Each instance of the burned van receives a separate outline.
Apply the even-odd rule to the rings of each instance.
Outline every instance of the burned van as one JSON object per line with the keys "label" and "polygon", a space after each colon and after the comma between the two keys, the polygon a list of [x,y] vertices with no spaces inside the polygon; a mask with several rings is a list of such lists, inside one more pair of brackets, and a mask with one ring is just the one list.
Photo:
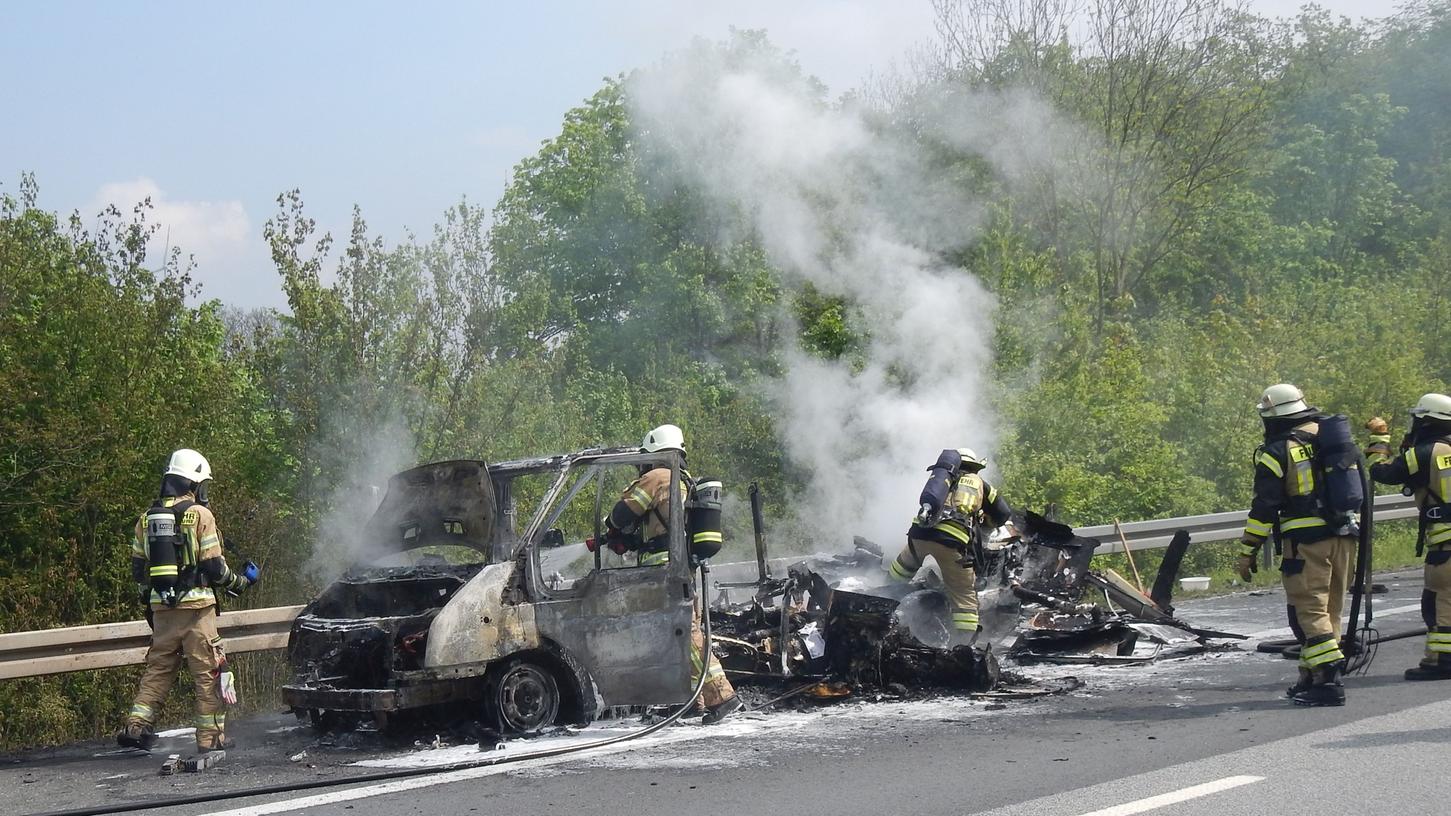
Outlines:
{"label": "burned van", "polygon": [[689,700],[691,607],[697,603],[683,523],[671,524],[668,563],[642,565],[634,554],[622,557],[585,544],[603,539],[602,518],[643,466],[670,468],[672,520],[685,519],[680,454],[670,451],[648,454],[618,448],[491,464],[469,459],[428,464],[395,475],[364,532],[367,561],[352,568],[305,607],[292,626],[287,654],[295,678],[281,689],[287,704],[319,721],[370,716],[384,726],[397,713],[441,705],[510,734],[592,719],[600,706],[673,704]]}

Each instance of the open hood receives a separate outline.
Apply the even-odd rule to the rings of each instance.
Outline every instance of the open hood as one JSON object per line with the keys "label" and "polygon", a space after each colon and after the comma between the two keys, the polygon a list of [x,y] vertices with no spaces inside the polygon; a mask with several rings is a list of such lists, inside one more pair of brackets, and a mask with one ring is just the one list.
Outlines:
{"label": "open hood", "polygon": [[422,465],[390,477],[387,494],[363,530],[369,550],[376,553],[391,553],[429,546],[452,545],[469,547],[486,555],[490,554],[497,509],[493,485],[485,462],[478,460],[455,460]]}

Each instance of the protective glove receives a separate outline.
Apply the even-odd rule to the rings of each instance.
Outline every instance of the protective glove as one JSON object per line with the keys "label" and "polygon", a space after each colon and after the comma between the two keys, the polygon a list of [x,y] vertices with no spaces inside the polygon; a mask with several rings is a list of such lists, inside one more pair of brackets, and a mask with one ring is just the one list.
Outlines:
{"label": "protective glove", "polygon": [[1253,556],[1247,555],[1239,555],[1236,564],[1236,569],[1241,579],[1247,583],[1252,581],[1252,574],[1258,571],[1257,559]]}
{"label": "protective glove", "polygon": [[1389,429],[1387,421],[1379,416],[1376,416],[1367,421],[1363,426],[1372,434],[1372,438],[1383,435],[1386,436],[1388,442]]}
{"label": "protective glove", "polygon": [[260,567],[254,562],[249,560],[244,563],[241,575],[247,581],[249,585],[255,584],[260,578]]}
{"label": "protective glove", "polygon": [[149,608],[150,604],[151,589],[148,584],[137,584],[137,597],[140,603],[144,607]]}
{"label": "protective glove", "polygon": [[217,670],[219,693],[224,702],[229,705],[233,705],[237,703],[238,699],[237,689],[234,675],[232,671],[227,668]]}

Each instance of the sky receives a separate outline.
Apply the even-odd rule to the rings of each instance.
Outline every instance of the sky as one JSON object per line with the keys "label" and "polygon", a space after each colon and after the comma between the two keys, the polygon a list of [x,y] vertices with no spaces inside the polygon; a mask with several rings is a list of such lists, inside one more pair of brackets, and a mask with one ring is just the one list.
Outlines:
{"label": "sky", "polygon": [[[42,207],[64,213],[77,210],[89,224],[108,202],[128,208],[149,195],[164,231],[158,239],[194,255],[203,296],[244,308],[286,306],[261,233],[281,192],[299,187],[310,215],[337,238],[346,236],[354,204],[375,232],[391,242],[409,234],[427,236],[446,209],[463,198],[492,209],[516,164],[557,133],[564,114],[599,89],[605,78],[649,64],[698,35],[720,40],[735,28],[761,28],[838,94],[891,67],[934,35],[930,0],[611,0],[607,2],[263,2],[229,4],[58,2],[0,3],[0,193],[14,193],[22,172],[36,173]],[[1376,0],[1321,0],[1320,5],[1351,17],[1384,15],[1390,4]],[[1246,0],[1251,9],[1267,16],[1293,15],[1300,0]]]}

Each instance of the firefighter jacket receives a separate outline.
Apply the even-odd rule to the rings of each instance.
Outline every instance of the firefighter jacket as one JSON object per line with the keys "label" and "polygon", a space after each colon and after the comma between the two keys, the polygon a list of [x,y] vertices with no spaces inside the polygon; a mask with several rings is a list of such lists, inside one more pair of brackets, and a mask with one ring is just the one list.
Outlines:
{"label": "firefighter jacket", "polygon": [[1330,527],[1324,516],[1317,490],[1321,476],[1316,469],[1314,442],[1319,426],[1318,418],[1310,418],[1286,431],[1267,436],[1265,442],[1255,452],[1254,496],[1241,541],[1241,555],[1254,556],[1272,533],[1295,544],[1318,541],[1342,531]]}
{"label": "firefighter jacket", "polygon": [[998,490],[976,473],[963,473],[947,497],[942,520],[929,528],[915,522],[909,531],[909,537],[936,542],[959,550],[970,549],[974,546],[974,536],[984,519],[990,520],[995,528],[1009,521],[1011,509]]}
{"label": "firefighter jacket", "polygon": [[1371,454],[1370,477],[1378,483],[1402,486],[1411,488],[1421,512],[1421,547],[1440,547],[1451,546],[1451,438],[1439,438],[1415,444],[1393,457],[1380,454]]}
{"label": "firefighter jacket", "polygon": [[[638,531],[640,536],[641,565],[648,565],[668,563],[669,529],[672,512],[670,499],[671,471],[669,467],[655,467],[641,476],[628,486],[610,513],[607,522],[612,529],[628,534]],[[689,475],[682,471],[683,478],[689,480]]]}
{"label": "firefighter jacket", "polygon": [[[213,589],[239,590],[247,586],[246,579],[229,569],[223,556],[222,538],[213,514],[206,506],[192,503],[183,514],[178,528],[186,544],[181,571],[189,574],[189,585],[174,608],[202,608],[214,605],[216,601]],[[150,570],[145,512],[135,526],[131,547],[133,579],[141,586],[149,586]],[[163,505],[169,507],[181,502],[196,502],[193,494],[177,497],[163,499]],[[150,590],[149,601],[153,609],[167,608],[156,590]]]}

